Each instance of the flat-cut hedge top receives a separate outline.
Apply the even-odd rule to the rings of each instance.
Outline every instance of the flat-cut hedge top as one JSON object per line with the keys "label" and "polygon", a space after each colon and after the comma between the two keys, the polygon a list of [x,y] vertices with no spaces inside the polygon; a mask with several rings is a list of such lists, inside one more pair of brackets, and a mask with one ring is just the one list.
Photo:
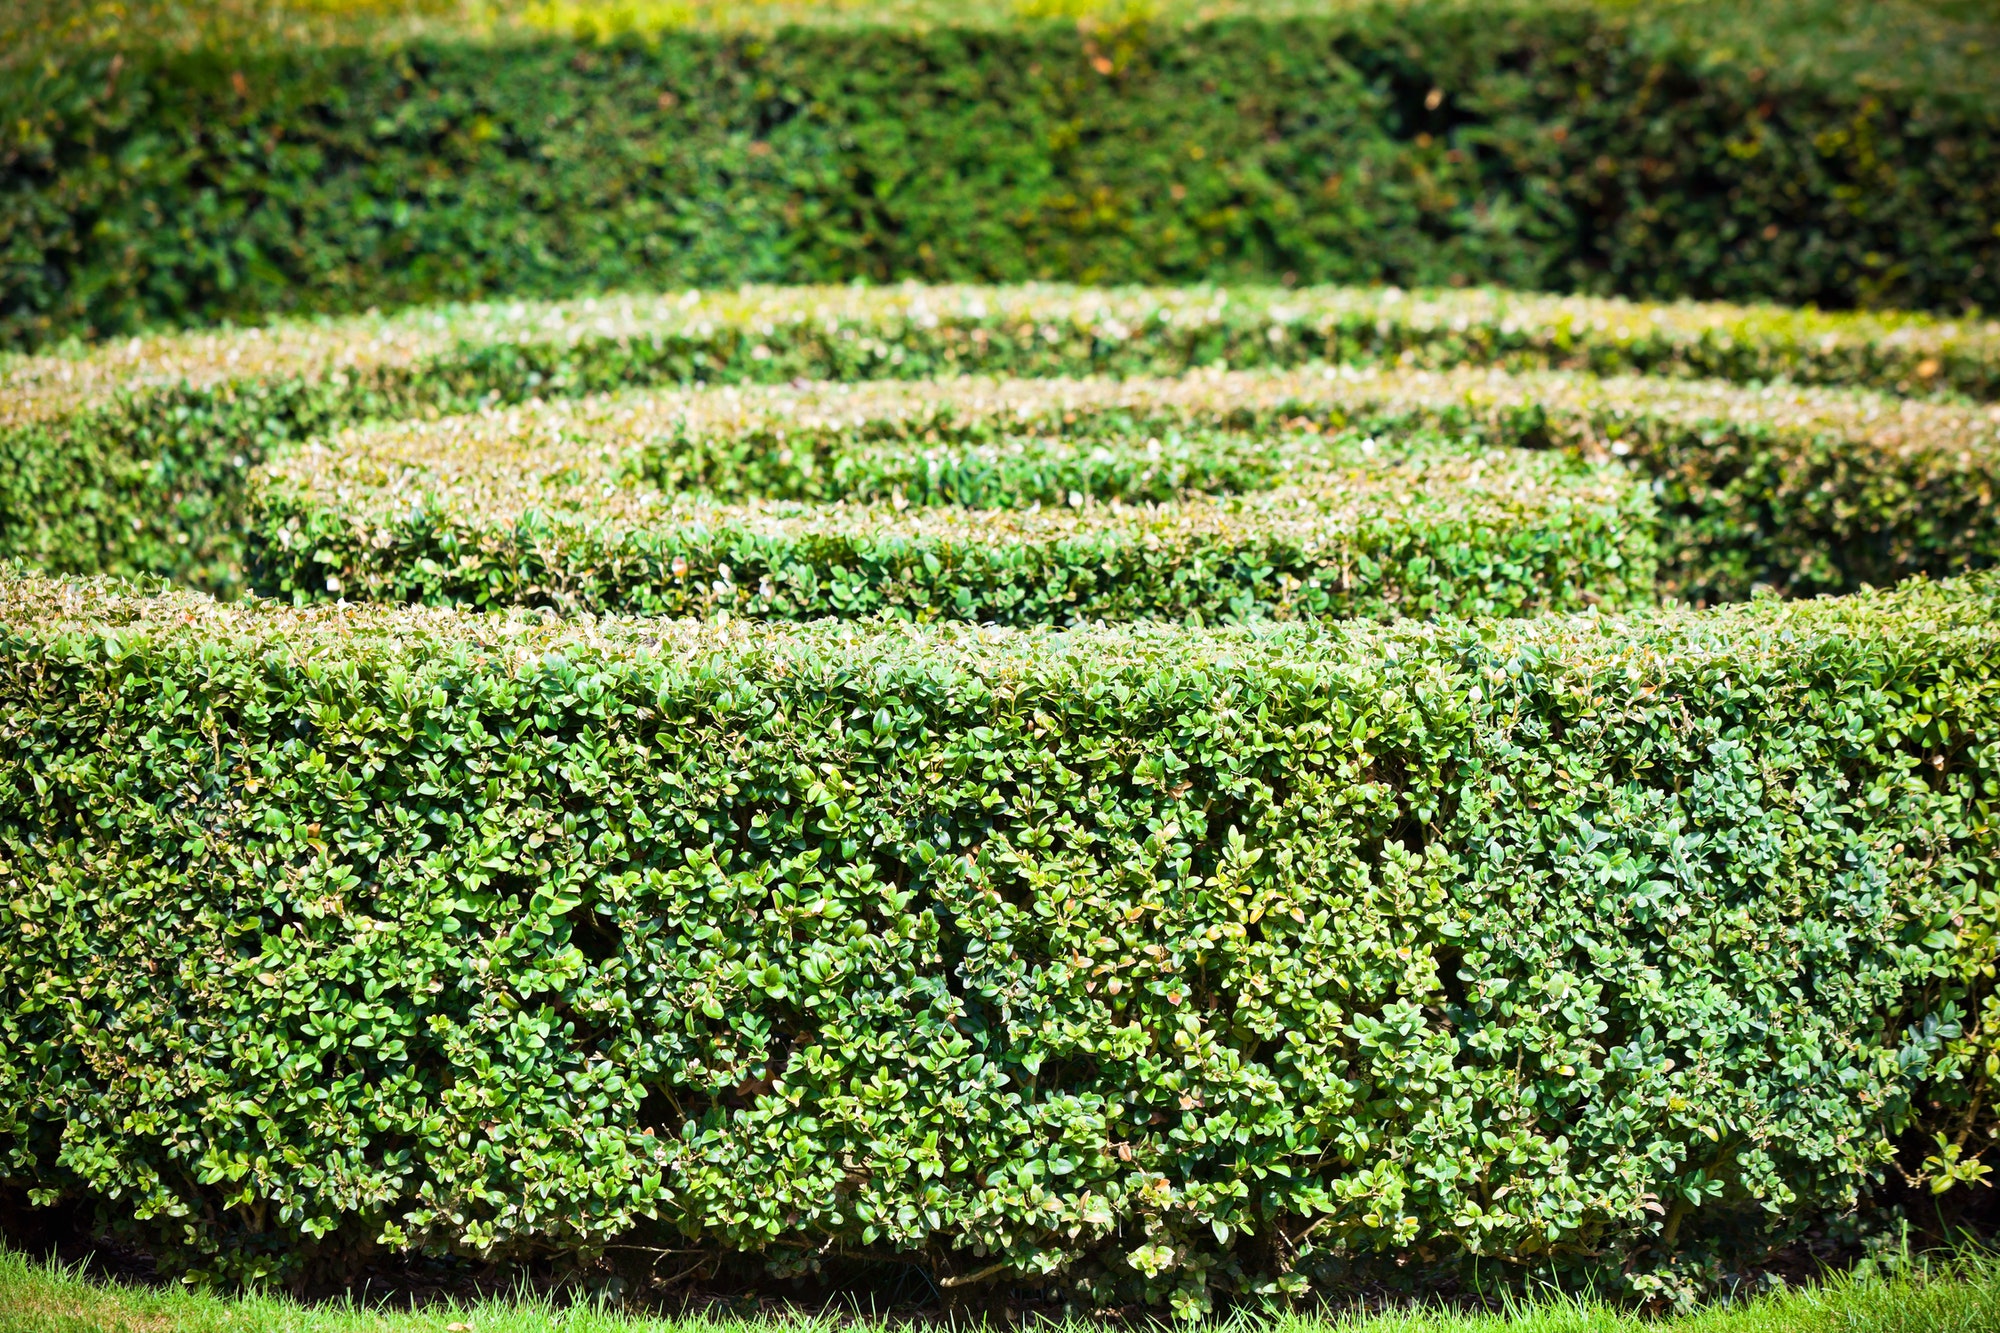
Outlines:
{"label": "flat-cut hedge top", "polygon": [[[825,393],[692,394],[559,404],[345,432],[287,453],[252,476],[255,503],[318,506],[365,525],[407,521],[413,508],[458,521],[509,524],[529,512],[574,515],[579,521],[617,525],[732,523],[763,529],[830,532],[856,525],[942,532],[1053,536],[1118,523],[1241,512],[1278,529],[1294,521],[1325,531],[1359,516],[1405,509],[1477,523],[1579,503],[1621,504],[1632,485],[1629,476],[1526,450],[1466,448],[1431,436],[1379,444],[1374,438],[1303,431],[1272,435],[1206,430],[1139,436],[1077,428],[1077,409],[1045,419],[1055,433],[1009,427],[1006,417],[953,416],[957,402],[983,403],[942,384],[929,393]],[[895,425],[906,407],[930,408],[927,420],[961,428],[974,439],[896,439],[872,448],[866,436]],[[752,404],[791,424],[731,432],[718,413]],[[741,432],[738,457],[714,441]],[[836,416],[843,406],[887,415]]]}
{"label": "flat-cut hedge top", "polygon": [[[204,6],[191,13],[183,5],[147,0],[124,4],[119,22],[101,29],[82,14],[51,22],[47,11],[67,6],[29,3],[13,28],[0,18],[0,68],[94,55],[101,46],[141,43],[166,49],[271,49],[420,39],[484,43],[551,34],[599,42],[699,31],[767,36],[788,29],[878,27],[988,31],[1040,24],[1117,29],[1135,20],[1183,26],[1246,19],[1273,21],[1321,18],[1330,13],[1416,8],[1407,0],[1146,0],[738,0],[696,0],[638,5],[612,0],[556,0],[506,7],[326,0],[270,5]],[[1591,7],[1636,23],[1656,42],[1681,41],[1713,61],[1776,68],[1806,80],[1854,79],[1872,91],[1906,87],[1972,89],[1982,76],[2000,77],[1991,21],[1960,5],[1954,14],[1924,0],[1873,0],[1861,6],[1815,4],[1813,0],[1683,0],[1636,10],[1618,0],[1568,5],[1586,13]],[[1425,0],[1429,14],[1469,8],[1483,20],[1549,5],[1488,0]]]}
{"label": "flat-cut hedge top", "polygon": [[[1074,438],[1021,432],[879,442],[846,434],[719,435],[699,429],[622,450],[562,429],[562,413],[517,412],[353,433],[291,453],[252,478],[246,538],[252,587],[288,597],[542,604],[562,609],[797,618],[897,615],[1022,624],[1139,617],[1212,622],[1220,618],[1419,614],[1512,614],[1649,600],[1656,570],[1652,491],[1623,468],[1554,452],[1479,448],[1419,432],[1384,447],[1368,436],[1165,430],[1165,437],[1112,430]],[[579,415],[628,422],[648,404],[611,403]]]}
{"label": "flat-cut hedge top", "polygon": [[990,694],[996,703],[1026,690],[1085,691],[1100,678],[1151,679],[1164,672],[1219,681],[1241,675],[1306,681],[1326,672],[1409,672],[1427,657],[1473,643],[1484,660],[1514,660],[1523,673],[1559,666],[1585,708],[1609,687],[1644,697],[1650,679],[1710,677],[1731,667],[1780,675],[1832,645],[1891,645],[1904,657],[1938,644],[1940,657],[1958,655],[1967,642],[1992,642],[1986,660],[2000,661],[2000,570],[1831,598],[1758,600],[1702,610],[1673,605],[1613,615],[1590,613],[1479,621],[1355,620],[1201,628],[1141,623],[1060,628],[832,621],[798,624],[585,614],[564,617],[528,607],[479,612],[462,606],[287,604],[263,598],[227,603],[169,585],[54,577],[18,570],[0,575],[0,644],[10,656],[116,663],[135,654],[195,663],[206,653],[300,671],[326,699],[392,684],[415,663],[479,667],[526,681],[556,670],[588,701],[617,679],[725,681],[741,674],[803,690],[832,689],[843,679],[872,696],[902,679],[927,681],[941,691]]}
{"label": "flat-cut hedge top", "polygon": [[1075,371],[1150,342],[1200,363],[1222,358],[1223,347],[1202,345],[1212,335],[1232,335],[1240,362],[1246,333],[1269,344],[1251,355],[1283,363],[1339,352],[1431,348],[1418,358],[1434,363],[1582,364],[1597,369],[1647,369],[1739,379],[1775,378],[2000,396],[2000,322],[1945,321],[1911,314],[1833,314],[1782,308],[1533,295],[1489,290],[1407,293],[1391,288],[1094,290],[1030,284],[1004,287],[947,286],[742,288],[738,291],[431,307],[393,315],[275,324],[266,328],[135,337],[76,355],[16,356],[0,373],[0,429],[60,418],[89,407],[167,387],[213,387],[419,366],[482,348],[634,343],[671,339],[747,344],[752,364],[800,335],[860,341],[884,378],[938,369],[932,356],[905,368],[905,353],[951,341],[963,367],[976,370],[988,341],[1008,338],[1064,350]]}
{"label": "flat-cut hedge top", "polygon": [[1697,431],[1707,427],[1763,431],[1796,447],[1831,438],[1856,455],[1933,459],[1937,466],[1990,472],[2000,452],[2000,407],[1900,398],[1865,391],[1800,385],[1742,386],[1723,381],[1466,368],[1441,371],[1322,365],[1288,371],[1223,371],[1174,377],[1005,379],[970,376],[941,381],[877,381],[656,390],[534,402],[438,419],[352,427],[267,465],[270,479],[302,486],[327,467],[415,468],[440,477],[485,477],[489,486],[523,485],[522,473],[553,467],[627,471],[649,467],[639,453],[672,440],[761,438],[771,451],[816,451],[840,437],[891,440],[919,453],[942,440],[1034,434],[1084,436],[1181,426],[1268,429],[1411,422],[1490,426],[1533,410],[1558,441],[1614,451],[1621,429],[1649,421]]}
{"label": "flat-cut hedge top", "polygon": [[[627,525],[685,521],[699,505],[682,499],[678,515],[661,492],[698,492],[712,500],[778,499],[1017,507],[1103,500],[1162,501],[1190,492],[1252,492],[1293,483],[1362,442],[1335,445],[1320,432],[1378,432],[1387,459],[1411,433],[1461,435],[1486,446],[1556,446],[1587,458],[1621,457],[1651,478],[1662,505],[1665,591],[1699,601],[1743,598],[1759,582],[1804,593],[1892,583],[1914,572],[1947,573],[2000,560],[2000,528],[1992,501],[2000,475],[2000,409],[1837,389],[1464,368],[1448,372],[1322,366],[1287,372],[1206,372],[1174,379],[897,382],[706,388],[556,400],[435,420],[351,429],[281,456],[253,479],[263,528],[303,506],[354,522],[358,550],[408,547],[405,562],[447,558],[386,533],[439,522],[491,524],[527,513],[562,513]],[[1515,458],[1504,471],[1523,480],[1535,475],[1593,505],[1603,484]],[[1556,512],[1516,494],[1504,503],[1505,523]],[[1449,468],[1429,463],[1427,477],[1468,498]],[[752,505],[761,517],[792,521],[804,511]],[[378,573],[397,556],[369,556]]]}

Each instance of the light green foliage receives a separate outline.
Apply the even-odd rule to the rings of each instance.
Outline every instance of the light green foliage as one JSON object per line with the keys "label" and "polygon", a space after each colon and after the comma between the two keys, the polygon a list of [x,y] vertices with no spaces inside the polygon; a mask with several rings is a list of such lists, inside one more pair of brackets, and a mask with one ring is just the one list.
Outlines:
{"label": "light green foliage", "polygon": [[984,441],[873,441],[796,429],[779,437],[678,434],[617,455],[562,438],[563,414],[530,413],[347,436],[289,456],[254,481],[249,545],[253,587],[286,598],[441,602],[791,619],[889,616],[1030,625],[1144,618],[1200,623],[1354,615],[1506,615],[1650,601],[1655,572],[1652,492],[1621,469],[1546,453],[1482,451],[1437,438],[1400,440],[1392,458],[1373,438],[1167,430],[1166,437],[1113,430],[1057,436],[1001,431]]}
{"label": "light green foliage", "polygon": [[[1719,306],[1655,305],[1479,292],[1408,296],[1384,290],[1094,292],[1034,287],[829,289],[457,308],[331,323],[132,340],[77,357],[16,358],[0,387],[0,552],[60,571],[157,572],[223,591],[239,586],[237,528],[245,468],[295,442],[360,420],[416,417],[649,384],[927,378],[976,372],[1013,375],[1178,373],[1190,367],[1295,365],[1314,361],[1581,368],[1760,381],[1772,378],[1991,394],[2000,370],[2000,335],[1989,325]],[[1740,550],[1720,572],[1696,568],[1683,581],[1692,593],[1739,597],[1758,579],[1813,590],[1922,570],[1944,572],[1990,553],[1990,523],[1956,524],[1950,514],[1990,509],[1967,498],[1990,493],[1990,424],[1974,417],[1926,426],[1920,458],[1890,467],[1883,496],[1840,474],[1837,457],[1873,432],[1864,409],[1832,410],[1832,428],[1804,432],[1722,403],[1708,413],[1671,412],[1659,467],[1676,472],[1670,513],[1687,508],[1692,531],[1669,535],[1670,565],[1707,560],[1718,542]],[[1929,521],[1939,532],[1890,537],[1877,563],[1847,572],[1828,551],[1830,535],[1854,551],[1856,530],[1899,533]],[[1600,397],[1569,429],[1591,435],[1618,407]],[[1939,463],[1945,436],[1980,446],[1962,467]],[[1734,422],[1712,456],[1702,448],[1708,419]]]}
{"label": "light green foliage", "polygon": [[1916,573],[1942,573],[2000,561],[2000,511],[1993,502],[2000,473],[2000,410],[1785,385],[1746,389],[1712,381],[1532,374],[1400,375],[1347,390],[1327,419],[1386,431],[1419,427],[1471,432],[1492,444],[1558,446],[1588,457],[1621,459],[1653,479],[1662,512],[1663,587],[1696,602],[1740,599],[1762,582],[1788,595],[1840,592],[1865,584],[1885,586]]}
{"label": "light green foliage", "polygon": [[[1184,494],[1264,490],[1324,463],[1325,448],[1301,432],[1373,432],[1383,456],[1410,448],[1412,434],[1444,430],[1488,446],[1556,448],[1575,459],[1621,462],[1654,483],[1660,516],[1628,511],[1626,523],[1661,528],[1663,591],[1691,601],[1740,600],[1759,582],[1796,596],[1976,567],[2000,557],[2000,508],[1992,504],[2000,440],[2000,408],[1892,399],[1859,391],[1549,373],[1360,371],[1322,366],[1289,373],[1235,372],[1174,380],[885,383],[631,394],[355,430],[282,456],[253,480],[253,536],[267,591],[321,596],[328,572],[349,592],[402,598],[640,605],[684,557],[692,584],[699,553],[666,551],[662,570],[644,550],[618,554],[632,526],[663,521],[646,485],[734,502],[752,497],[1018,508],[1082,498],[1156,503]],[[1613,602],[1648,577],[1622,548],[1615,568],[1597,547],[1565,552],[1576,585]],[[513,533],[526,514],[574,513],[558,534],[544,517]],[[552,555],[567,571],[553,580],[541,567]],[[1507,472],[1525,479],[1534,467],[1516,458]],[[1518,510],[1494,528],[1519,531]],[[725,553],[707,560],[748,567]],[[1616,540],[1643,539],[1631,525]]]}
{"label": "light green foliage", "polygon": [[15,576],[0,584],[0,1120],[11,1175],[118,1205],[166,1254],[218,1278],[275,1275],[384,1243],[503,1255],[638,1236],[751,1250],[783,1273],[864,1248],[903,1250],[937,1272],[1052,1272],[1086,1298],[1162,1300],[1189,1314],[1219,1296],[1307,1291],[1383,1250],[1592,1278],[1604,1292],[1684,1295],[1718,1245],[1767,1242],[1853,1199],[1887,1168],[1897,1136],[1957,1125],[1993,1040],[1979,1005],[1995,960],[1995,801],[2000,799],[2000,586],[1992,574],[1842,599],[1616,617],[1207,631],[786,628],[392,608],[289,609]]}

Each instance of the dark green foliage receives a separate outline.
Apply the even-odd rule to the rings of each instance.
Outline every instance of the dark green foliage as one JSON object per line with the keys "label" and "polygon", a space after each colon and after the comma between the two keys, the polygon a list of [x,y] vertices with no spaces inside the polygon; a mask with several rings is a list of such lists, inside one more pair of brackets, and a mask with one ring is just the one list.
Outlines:
{"label": "dark green foliage", "polygon": [[0,1170],[41,1190],[103,1201],[174,1262],[233,1277],[350,1263],[375,1243],[513,1255],[606,1241],[752,1250],[786,1273],[841,1253],[903,1251],[945,1276],[1006,1264],[1100,1299],[1167,1299],[1192,1312],[1215,1296],[1336,1283],[1380,1251],[1594,1279],[1602,1292],[1671,1293],[1710,1257],[1750,1252],[1855,1199],[1906,1134],[1959,1125],[1992,1046],[2000,744],[2000,588],[1991,576],[1856,598],[1621,618],[1256,632],[773,629],[372,608],[299,612],[10,576],[0,586]]}
{"label": "dark green foliage", "polygon": [[0,344],[22,345],[171,324],[452,299],[759,281],[884,279],[1447,283],[1947,310],[2000,306],[2000,112],[1975,90],[1908,79],[1887,86],[1747,63],[1694,24],[1672,29],[1583,7],[1422,2],[1316,17],[1094,29],[1055,24],[988,30],[793,29],[766,36],[682,32],[602,46],[558,40],[170,55],[92,53],[7,73],[0,157]]}

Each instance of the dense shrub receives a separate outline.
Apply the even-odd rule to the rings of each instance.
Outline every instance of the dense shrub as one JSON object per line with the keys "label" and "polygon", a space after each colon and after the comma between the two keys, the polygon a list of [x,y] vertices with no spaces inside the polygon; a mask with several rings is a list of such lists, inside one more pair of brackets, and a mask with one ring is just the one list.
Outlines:
{"label": "dense shrub", "polygon": [[[0,1185],[83,1204],[197,1278],[348,1277],[382,1248],[507,1257],[592,1255],[609,1243],[759,1256],[778,1275],[899,1256],[954,1290],[1024,1274],[1093,1300],[1172,1302],[1321,1291],[1412,1261],[1676,1298],[1839,1215],[1888,1177],[1968,1178],[1997,1128],[1984,1088],[2000,1071],[1998,573],[1850,598],[1564,619],[1198,629],[780,626],[556,616],[549,608],[1044,621],[1164,614],[1203,621],[1559,608],[1644,600],[1662,546],[1661,587],[1691,599],[1823,591],[1994,562],[1993,466],[2000,328],[1936,321],[1466,294],[914,288],[494,306],[128,343],[8,363],[0,412],[0,544],[58,570],[160,571],[227,590],[245,575],[287,595],[541,603],[541,610],[290,607],[0,573]],[[975,372],[1097,378],[995,383]]]}
{"label": "dense shrub", "polygon": [[124,333],[150,326],[421,302],[756,281],[967,280],[1499,283],[1528,288],[1950,310],[2000,305],[2000,120],[1975,85],[1817,75],[1746,60],[1736,36],[1678,35],[1586,5],[1416,2],[1313,17],[1086,29],[1059,23],[992,30],[796,29],[754,36],[683,32],[601,46],[567,40],[178,53],[90,51],[7,72],[0,157],[0,345]]}
{"label": "dense shrub", "polygon": [[1467,432],[1496,445],[1560,446],[1588,457],[1617,457],[1653,479],[1662,515],[1663,591],[1698,603],[1740,599],[1762,584],[1789,595],[1833,593],[2000,562],[2000,412],[1884,398],[1873,394],[1774,387],[1744,392],[1725,385],[1620,377],[1417,375],[1354,387],[1332,398],[1325,420],[1380,430],[1422,427]]}
{"label": "dense shrub", "polygon": [[[670,505],[670,495],[1014,508],[1094,499],[1129,503],[1294,484],[1333,456],[1317,432],[1375,432],[1358,446],[1380,461],[1439,428],[1470,444],[1559,448],[1572,458],[1616,459],[1653,481],[1662,513],[1626,509],[1618,559],[1631,560],[1632,524],[1659,531],[1667,557],[1661,590],[1697,602],[1742,599],[1760,582],[1795,596],[1987,565],[2000,559],[2000,510],[1992,503],[2000,454],[2000,414],[1849,392],[1548,374],[1361,372],[1321,367],[1291,374],[1238,373],[1185,380],[893,383],[612,395],[345,432],[286,454],[252,478],[249,527],[266,592],[318,596],[328,572],[353,596],[772,610],[755,595],[756,575],[708,598],[717,561],[747,568],[767,558],[762,538],[739,560],[705,536],[701,551],[628,546],[631,533],[751,518],[747,511]],[[1602,549],[1564,551],[1579,588],[1606,570]],[[907,525],[879,509],[832,518],[846,533]],[[1593,590],[1615,602],[1651,574],[1622,563],[1627,589],[1614,577]],[[761,516],[802,531],[806,510],[762,508]]]}
{"label": "dense shrub", "polygon": [[[829,290],[464,308],[268,330],[133,340],[74,357],[24,358],[6,369],[0,406],[0,552],[58,571],[158,572],[223,590],[237,586],[236,530],[244,469],[277,448],[360,419],[413,417],[653,383],[911,378],[979,372],[1020,375],[1177,373],[1191,366],[1271,366],[1323,360],[1447,366],[1470,363],[1763,380],[1776,378],[2000,396],[2000,326],[1724,307],[1652,306],[1483,292],[1412,298],[1385,292],[1081,292],[1065,289],[907,289],[891,292]],[[1726,490],[1756,531],[1761,481],[1753,468],[1740,479],[1699,477],[1703,491]],[[1905,568],[1951,569],[1959,553],[1918,549]],[[1968,444],[1984,437],[1986,422],[1966,415]],[[1793,570],[1743,572],[1789,584]],[[1969,454],[1971,472],[1985,476],[1984,447]],[[1837,571],[1808,586],[1844,587]]]}
{"label": "dense shrub", "polygon": [[785,619],[897,617],[1030,626],[1146,617],[1198,624],[1264,618],[1514,615],[1650,602],[1656,567],[1652,491],[1618,468],[1541,452],[1469,450],[1452,440],[1409,438],[1389,458],[1373,439],[1269,438],[1204,432],[1192,437],[1002,435],[992,443],[920,450],[895,446],[811,455],[778,447],[741,472],[714,466],[719,451],[698,435],[689,451],[637,462],[699,466],[708,485],[753,493],[733,501],[625,475],[617,455],[540,432],[494,433],[480,449],[480,419],[347,436],[292,454],[256,479],[248,539],[252,588],[288,598],[443,602]]}
{"label": "dense shrub", "polygon": [[792,1272],[844,1253],[904,1252],[942,1277],[1049,1272],[1084,1296],[1176,1301],[1335,1282],[1376,1253],[1539,1267],[1642,1293],[1853,1203],[1908,1133],[1966,1125],[1975,1152],[1992,1126],[1970,1103],[2000,1015],[1978,1004],[1995,961],[1995,801],[2000,798],[2000,584],[1986,576],[1851,598],[1621,617],[1249,632],[783,629],[378,608],[294,610],[10,576],[0,587],[0,1152],[17,1182],[110,1205],[172,1262],[231,1276],[346,1265],[375,1245],[514,1255],[607,1241],[749,1250]]}

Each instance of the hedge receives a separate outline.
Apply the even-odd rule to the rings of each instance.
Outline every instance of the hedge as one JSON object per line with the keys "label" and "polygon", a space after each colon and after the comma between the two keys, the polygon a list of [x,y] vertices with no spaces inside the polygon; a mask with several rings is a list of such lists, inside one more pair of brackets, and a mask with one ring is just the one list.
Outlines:
{"label": "hedge", "polygon": [[1653,479],[1662,515],[1662,592],[1699,603],[1742,599],[1762,584],[1789,595],[1825,594],[2000,563],[2000,411],[1889,399],[1866,393],[1775,387],[1746,391],[1719,384],[1556,375],[1476,375],[1383,377],[1378,385],[1347,389],[1325,419],[1384,429],[1428,428],[1470,432],[1494,445],[1560,446],[1589,457],[1618,457]]}
{"label": "hedge", "polygon": [[[857,450],[790,479],[832,503],[753,497],[730,502],[622,479],[615,456],[540,435],[476,444],[476,431],[417,428],[346,438],[289,456],[258,479],[247,538],[251,587],[288,598],[544,605],[560,610],[795,619],[890,616],[1024,626],[1144,618],[1200,624],[1263,618],[1516,615],[1650,602],[1656,567],[1652,493],[1619,468],[1522,451],[1471,451],[1439,439],[1403,441],[1388,460],[1374,440],[1219,436],[1063,441],[1016,435],[976,448]],[[781,469],[762,466],[711,478],[740,486]]]}
{"label": "hedge", "polygon": [[[550,545],[540,525],[507,538],[499,529],[531,510],[565,509],[581,517],[660,507],[666,494],[1014,507],[1086,497],[1126,502],[1272,487],[1327,452],[1306,432],[1377,433],[1385,457],[1440,429],[1476,446],[1558,448],[1574,459],[1620,460],[1653,483],[1661,512],[1627,516],[1657,529],[1666,558],[1659,590],[1696,603],[1743,599],[1760,583],[1795,596],[1999,563],[2000,412],[1839,391],[1549,374],[1382,372],[1322,367],[1291,373],[1242,372],[1177,380],[890,383],[639,393],[550,403],[343,433],[286,455],[251,477],[248,523],[264,592],[318,594],[313,560],[336,565],[335,578],[397,598],[446,596],[445,568],[463,564],[455,598],[549,597],[522,584],[539,576],[518,554]],[[461,543],[484,531],[485,555],[432,550],[440,527]],[[315,539],[272,539],[310,510]],[[670,581],[628,565],[623,577]]]}
{"label": "hedge", "polygon": [[13,1179],[119,1217],[171,1267],[232,1279],[350,1270],[378,1246],[509,1257],[621,1244],[759,1254],[781,1275],[853,1255],[900,1256],[965,1287],[1027,1273],[1090,1301],[1170,1300],[1185,1313],[1237,1295],[1328,1290],[1385,1252],[1428,1265],[1557,1274],[1637,1295],[1669,1295],[1854,1203],[1909,1141],[1949,1131],[1969,1156],[1991,1141],[2000,860],[2000,574],[1848,598],[1531,621],[1211,630],[780,627],[375,607],[295,609],[14,574],[0,583],[0,1149]]}
{"label": "hedge", "polygon": [[1977,91],[1991,58],[1955,78],[1944,53],[1920,44],[1888,78],[1765,63],[1742,45],[1743,22],[1713,32],[1585,5],[1419,0],[1315,16],[1084,28],[1061,22],[994,29],[803,28],[748,34],[677,32],[601,45],[558,38],[187,52],[78,48],[0,75],[9,114],[0,144],[0,346],[113,336],[159,326],[454,300],[740,283],[872,280],[1501,284],[1658,298],[1767,299],[1832,307],[2000,308],[2000,113]]}
{"label": "hedge", "polygon": [[1284,366],[1319,360],[1444,366],[1485,363],[1769,381],[1775,378],[2000,397],[2000,325],[1728,307],[1658,306],[1483,292],[1410,296],[1385,291],[1088,291],[1028,287],[786,291],[467,307],[318,324],[132,340],[76,355],[16,359],[0,382],[0,554],[61,571],[157,572],[224,591],[237,586],[235,527],[244,469],[276,449],[361,419],[412,417],[648,384],[951,376],[971,372],[1018,375],[1177,373],[1191,366]]}

